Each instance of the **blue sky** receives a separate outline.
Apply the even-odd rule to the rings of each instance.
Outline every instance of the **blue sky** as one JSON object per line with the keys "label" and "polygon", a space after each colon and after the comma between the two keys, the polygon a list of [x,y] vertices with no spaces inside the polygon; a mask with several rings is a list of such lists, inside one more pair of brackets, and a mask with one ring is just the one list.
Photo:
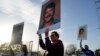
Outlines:
{"label": "blue sky", "polygon": [[76,46],[79,47],[79,40],[77,40],[78,30],[79,26],[83,25],[87,25],[88,27],[88,31],[87,29],[88,33],[87,32],[88,36],[87,34],[87,40],[85,40],[84,39],[83,44],[88,44],[90,47],[90,49],[95,50],[93,49],[100,48],[99,39],[100,41],[100,29],[98,29],[99,26],[98,21],[96,9],[95,5],[94,0],[62,0],[62,9],[61,7],[62,11],[61,9],[62,13],[61,15],[62,19],[62,20],[61,24],[62,22],[61,27],[62,31],[61,35],[63,38],[65,42],[74,44],[78,45]]}
{"label": "blue sky", "polygon": [[[75,44],[79,49],[79,40],[77,40],[77,38],[79,26],[83,25],[87,25],[88,27],[88,31],[87,40],[84,40],[82,45],[87,44],[90,46],[90,49],[94,50],[98,48],[100,48],[100,43],[99,45],[100,39],[100,29],[98,29],[99,26],[98,19],[95,5],[94,0],[61,0],[61,28],[57,30],[60,34],[60,38],[63,42],[65,46],[65,48],[70,44]],[[6,0],[1,0],[0,5],[0,40],[2,43],[6,42],[10,42],[12,34],[12,31],[13,25],[21,22],[24,21],[25,23],[24,29],[23,36],[22,40],[27,42],[32,40],[34,42],[33,45],[33,50],[37,50],[38,42],[38,37],[36,33],[38,28],[40,16],[42,3],[45,0],[8,0],[10,1]]]}

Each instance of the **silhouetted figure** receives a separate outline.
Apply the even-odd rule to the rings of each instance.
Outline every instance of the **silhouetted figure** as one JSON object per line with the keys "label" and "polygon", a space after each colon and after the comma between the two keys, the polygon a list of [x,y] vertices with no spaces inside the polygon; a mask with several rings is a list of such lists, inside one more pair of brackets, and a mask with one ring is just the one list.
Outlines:
{"label": "silhouetted figure", "polygon": [[14,56],[14,52],[11,47],[10,48],[9,46],[10,56]]}
{"label": "silhouetted figure", "polygon": [[80,47],[83,53],[87,56],[94,56],[94,52],[90,50],[89,49],[88,45],[85,45],[83,49],[82,44],[82,39],[80,42]]}
{"label": "silhouetted figure", "polygon": [[27,56],[28,55],[27,46],[26,45],[22,45],[22,50],[24,54],[24,56]]}
{"label": "silhouetted figure", "polygon": [[[48,51],[48,54],[44,56],[63,56],[64,53],[64,47],[63,44],[61,40],[59,40],[59,34],[55,31],[51,33],[51,36],[50,37],[51,37],[51,41],[50,41],[48,34],[49,32],[47,31],[45,32],[45,43],[43,42],[41,34],[39,35],[39,42],[42,49],[43,49],[45,50]],[[51,42],[52,41],[52,42]]]}

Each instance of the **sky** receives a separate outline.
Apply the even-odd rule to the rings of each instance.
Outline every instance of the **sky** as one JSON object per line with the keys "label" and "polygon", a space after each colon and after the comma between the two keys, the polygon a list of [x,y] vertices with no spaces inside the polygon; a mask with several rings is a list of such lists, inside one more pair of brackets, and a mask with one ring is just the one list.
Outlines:
{"label": "sky", "polygon": [[[88,29],[87,30],[87,40],[83,40],[83,45],[87,44],[88,46],[89,44],[90,49],[94,51],[95,49],[100,48],[100,43],[99,45],[100,39],[100,29],[98,29],[100,25],[99,26],[100,21],[98,19],[96,7],[94,1],[95,0],[61,0],[61,28],[56,31],[58,31],[60,35],[60,39],[63,41],[65,48],[65,50],[67,46],[71,44],[74,44],[79,50],[79,42],[81,41],[77,40],[78,32],[78,30],[81,25],[87,25]],[[33,41],[33,51],[36,51],[38,46],[38,35],[36,34],[38,29],[40,17],[41,12],[41,8],[42,4],[45,0],[8,0],[10,1],[6,0],[0,0],[0,43],[9,42],[10,42],[10,41],[12,37],[12,35],[13,25],[18,23],[22,22],[26,23],[24,25],[24,29],[23,34],[22,41],[26,42]],[[98,11],[99,13],[99,10]]]}

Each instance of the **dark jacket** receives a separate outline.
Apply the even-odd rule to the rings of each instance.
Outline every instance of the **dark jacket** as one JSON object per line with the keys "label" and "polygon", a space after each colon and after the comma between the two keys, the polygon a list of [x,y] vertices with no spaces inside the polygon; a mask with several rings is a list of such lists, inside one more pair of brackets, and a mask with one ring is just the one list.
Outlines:
{"label": "dark jacket", "polygon": [[22,48],[22,50],[24,54],[24,56],[27,56],[28,54],[27,46],[25,45],[23,45]]}
{"label": "dark jacket", "polygon": [[55,43],[51,43],[51,42],[48,37],[44,39],[46,40],[44,41],[47,43],[44,44],[42,39],[39,40],[40,46],[41,48],[48,51],[48,52],[47,56],[63,56],[64,52],[64,48],[63,44],[61,40],[59,40]]}

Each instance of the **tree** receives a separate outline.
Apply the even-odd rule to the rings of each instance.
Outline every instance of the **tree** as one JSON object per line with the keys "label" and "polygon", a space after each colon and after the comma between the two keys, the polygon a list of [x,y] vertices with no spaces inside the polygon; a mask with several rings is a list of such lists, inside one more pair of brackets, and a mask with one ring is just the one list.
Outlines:
{"label": "tree", "polygon": [[95,51],[95,55],[98,56],[100,56],[100,49],[96,49]]}
{"label": "tree", "polygon": [[69,56],[73,55],[74,53],[75,55],[76,47],[74,44],[70,44],[69,46],[68,44],[66,51],[65,49],[65,54]]}

